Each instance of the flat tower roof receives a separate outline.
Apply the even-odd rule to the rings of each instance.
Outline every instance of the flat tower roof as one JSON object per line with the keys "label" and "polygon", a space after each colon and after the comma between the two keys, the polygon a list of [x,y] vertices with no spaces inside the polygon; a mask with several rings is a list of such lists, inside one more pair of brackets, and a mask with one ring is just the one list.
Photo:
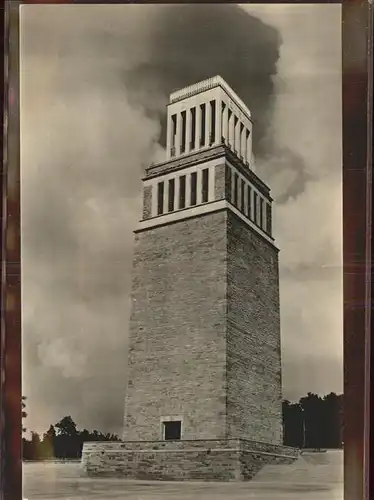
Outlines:
{"label": "flat tower roof", "polygon": [[194,84],[175,91],[170,94],[170,103],[176,102],[186,98],[218,86],[222,88],[229,96],[242,110],[246,114],[251,118],[251,112],[241,99],[225,81],[221,76],[215,76]]}

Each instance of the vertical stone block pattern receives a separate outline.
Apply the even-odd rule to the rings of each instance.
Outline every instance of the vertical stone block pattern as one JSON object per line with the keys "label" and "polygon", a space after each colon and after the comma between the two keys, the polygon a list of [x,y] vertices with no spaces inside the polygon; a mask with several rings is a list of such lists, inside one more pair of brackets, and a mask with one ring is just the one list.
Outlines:
{"label": "vertical stone block pattern", "polygon": [[232,202],[232,171],[229,165],[225,165],[225,199],[226,199],[230,202]]}
{"label": "vertical stone block pattern", "polygon": [[227,213],[223,211],[192,218],[141,232],[136,235],[132,287],[132,311],[130,322],[128,384],[125,406],[124,440],[161,440],[161,416],[182,416],[182,439],[207,439],[224,437],[226,430],[226,304],[227,248],[226,227]]}
{"label": "vertical stone block pattern", "polygon": [[147,219],[151,217],[152,213],[152,186],[145,186],[143,190],[143,219]]}
{"label": "vertical stone block pattern", "polygon": [[228,212],[227,232],[228,236],[227,293],[227,413],[228,437],[233,437],[278,444],[282,444],[282,415],[280,323],[278,253],[279,251],[233,214]]}
{"label": "vertical stone block pattern", "polygon": [[224,163],[220,164],[215,166],[215,201],[221,200],[226,198],[225,187],[225,168],[226,168]]}

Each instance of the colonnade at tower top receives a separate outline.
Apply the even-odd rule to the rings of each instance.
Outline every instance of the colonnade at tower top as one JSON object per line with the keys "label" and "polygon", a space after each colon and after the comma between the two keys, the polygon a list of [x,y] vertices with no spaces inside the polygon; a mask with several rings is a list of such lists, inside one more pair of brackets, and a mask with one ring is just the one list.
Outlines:
{"label": "colonnade at tower top", "polygon": [[171,94],[167,115],[167,143],[166,160],[171,159],[221,144],[226,144],[248,167],[252,168],[252,126],[250,110],[221,77],[217,76],[177,91]]}

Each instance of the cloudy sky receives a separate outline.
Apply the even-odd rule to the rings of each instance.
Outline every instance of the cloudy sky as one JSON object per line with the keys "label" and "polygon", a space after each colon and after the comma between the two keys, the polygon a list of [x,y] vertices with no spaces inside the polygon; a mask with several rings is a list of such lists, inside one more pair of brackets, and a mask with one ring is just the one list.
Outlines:
{"label": "cloudy sky", "polygon": [[141,212],[140,181],[146,165],[163,157],[166,102],[171,91],[219,73],[249,105],[255,120],[254,146],[259,175],[270,184],[275,199],[274,232],[280,248],[281,304],[284,396],[294,400],[309,391],[323,394],[342,391],[342,346],[341,87],[340,5],[205,6],[201,5],[55,5],[31,5],[21,7],[21,138],[23,294],[23,392],[28,398],[27,427],[41,432],[69,413],[80,427],[121,432],[125,385],[130,277],[134,228]]}

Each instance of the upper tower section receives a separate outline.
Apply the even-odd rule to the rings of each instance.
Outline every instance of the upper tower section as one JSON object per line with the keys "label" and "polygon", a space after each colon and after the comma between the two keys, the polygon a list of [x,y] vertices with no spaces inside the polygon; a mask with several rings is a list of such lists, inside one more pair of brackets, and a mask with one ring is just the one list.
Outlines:
{"label": "upper tower section", "polygon": [[167,131],[166,160],[174,159],[218,145],[226,144],[248,167],[252,168],[252,130],[251,113],[244,103],[219,75],[171,93],[167,113]]}
{"label": "upper tower section", "polygon": [[143,179],[143,214],[136,231],[138,232],[222,210],[230,210],[254,231],[273,244],[272,229],[272,200],[269,187],[255,174],[252,150],[252,125],[250,112],[243,102],[221,77],[217,76],[172,93],[167,108],[167,124],[166,157],[164,161],[149,166]]}

